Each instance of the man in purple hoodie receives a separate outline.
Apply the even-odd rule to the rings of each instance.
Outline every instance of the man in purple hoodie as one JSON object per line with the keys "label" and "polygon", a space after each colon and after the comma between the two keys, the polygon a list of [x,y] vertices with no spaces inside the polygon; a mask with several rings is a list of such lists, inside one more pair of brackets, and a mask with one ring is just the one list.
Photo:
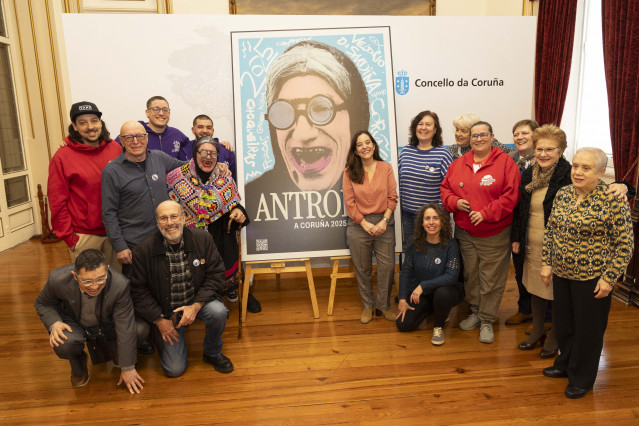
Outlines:
{"label": "man in purple hoodie", "polygon": [[[170,110],[168,101],[163,96],[153,96],[147,100],[145,113],[149,121],[147,122],[139,121],[144,127],[148,135],[148,149],[153,150],[160,150],[173,157],[178,158],[181,150],[189,141],[188,137],[178,129],[167,125],[170,119]],[[115,139],[120,143],[119,137]]]}
{"label": "man in purple hoodie", "polygon": [[[208,116],[204,114],[200,114],[194,118],[193,123],[192,132],[195,137],[195,139],[188,142],[181,150],[178,159],[185,160],[190,160],[192,157],[193,146],[196,141],[205,136],[213,137],[214,133],[214,127],[213,120]],[[237,182],[235,153],[231,149],[230,143],[227,141],[220,141],[216,138],[214,139],[218,141],[220,149],[218,159],[217,158],[218,163],[223,163],[227,164],[232,174],[233,179]]]}

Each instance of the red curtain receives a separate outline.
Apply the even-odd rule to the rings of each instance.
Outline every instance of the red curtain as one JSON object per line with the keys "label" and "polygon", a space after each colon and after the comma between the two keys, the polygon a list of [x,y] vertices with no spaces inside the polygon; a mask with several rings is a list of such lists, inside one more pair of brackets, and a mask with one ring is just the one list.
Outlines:
{"label": "red curtain", "polygon": [[535,75],[535,119],[541,124],[551,124],[559,125],[561,121],[568,87],[572,57],[577,5],[577,0],[540,0],[538,16],[536,46]]}
{"label": "red curtain", "polygon": [[610,126],[615,174],[616,180],[621,180],[625,177],[628,182],[635,183],[636,170],[633,166],[636,160],[639,146],[639,16],[639,0],[602,0],[602,19],[604,60],[608,97]]}

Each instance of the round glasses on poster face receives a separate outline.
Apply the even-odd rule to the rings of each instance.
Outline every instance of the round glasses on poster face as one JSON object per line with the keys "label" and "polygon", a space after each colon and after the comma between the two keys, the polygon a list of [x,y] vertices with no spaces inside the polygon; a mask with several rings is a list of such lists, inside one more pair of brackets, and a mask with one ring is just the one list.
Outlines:
{"label": "round glasses on poster face", "polygon": [[78,278],[78,282],[84,287],[89,287],[95,284],[99,286],[101,286],[105,284],[107,280],[107,275],[105,275],[94,279],[79,279],[79,276]]}
{"label": "round glasses on poster face", "polygon": [[133,142],[134,138],[139,141],[143,140],[147,137],[147,133],[142,133],[144,134],[128,135],[120,135],[120,140],[122,140],[128,143]]}
{"label": "round glasses on poster face", "polygon": [[[324,126],[330,124],[333,120],[337,112],[346,109],[346,104],[335,105],[332,99],[323,95],[317,95],[309,99],[296,99],[291,102],[283,100],[276,101],[268,108],[268,114],[263,115],[276,129],[285,130],[291,127],[297,120],[300,115],[304,114],[310,123],[319,126]],[[301,104],[306,104],[304,109],[298,108]]]}
{"label": "round glasses on poster face", "polygon": [[488,138],[491,134],[492,133],[481,133],[477,134],[473,134],[471,135],[471,139],[477,140],[478,139],[484,139]]}
{"label": "round glasses on poster face", "polygon": [[207,158],[214,159],[218,158],[218,154],[216,151],[212,150],[201,149],[200,151],[197,151],[199,155],[203,158]]}

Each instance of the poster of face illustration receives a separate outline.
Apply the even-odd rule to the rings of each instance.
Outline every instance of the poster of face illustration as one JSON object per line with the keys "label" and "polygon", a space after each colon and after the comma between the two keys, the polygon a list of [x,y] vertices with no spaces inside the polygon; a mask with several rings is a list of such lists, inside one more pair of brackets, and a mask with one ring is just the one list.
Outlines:
{"label": "poster of face illustration", "polygon": [[387,27],[289,31],[232,32],[233,78],[236,138],[238,149],[238,181],[251,224],[247,228],[242,247],[246,260],[347,254],[346,227],[348,218],[345,213],[342,192],[342,180],[352,135],[359,130],[368,130],[379,146],[380,154],[384,160],[396,164],[397,143],[396,139],[389,31]]}

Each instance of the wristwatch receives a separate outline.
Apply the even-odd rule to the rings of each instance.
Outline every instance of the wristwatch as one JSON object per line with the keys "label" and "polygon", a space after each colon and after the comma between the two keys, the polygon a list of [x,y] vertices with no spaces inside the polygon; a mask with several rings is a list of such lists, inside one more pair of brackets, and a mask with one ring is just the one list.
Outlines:
{"label": "wristwatch", "polygon": [[383,217],[383,220],[388,223],[390,222],[390,219],[387,217]]}

